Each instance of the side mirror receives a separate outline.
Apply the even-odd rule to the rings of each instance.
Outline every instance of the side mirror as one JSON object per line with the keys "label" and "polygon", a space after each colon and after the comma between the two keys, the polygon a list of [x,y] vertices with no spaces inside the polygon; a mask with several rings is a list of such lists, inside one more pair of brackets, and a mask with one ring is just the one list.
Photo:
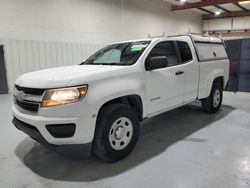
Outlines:
{"label": "side mirror", "polygon": [[152,57],[147,60],[146,66],[146,70],[150,70],[159,69],[163,68],[168,67],[168,61],[166,57],[167,56],[154,56],[156,57]]}

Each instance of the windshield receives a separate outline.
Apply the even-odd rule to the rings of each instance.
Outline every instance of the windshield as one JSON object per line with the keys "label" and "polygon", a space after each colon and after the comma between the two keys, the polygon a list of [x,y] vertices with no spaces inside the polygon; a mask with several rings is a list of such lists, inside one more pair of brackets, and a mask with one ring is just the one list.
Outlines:
{"label": "windshield", "polygon": [[139,41],[135,42],[131,42],[114,44],[107,46],[102,49],[98,51],[84,62],[80,65],[86,64],[97,65],[131,65],[135,63],[139,58],[146,48],[150,42],[151,41]]}

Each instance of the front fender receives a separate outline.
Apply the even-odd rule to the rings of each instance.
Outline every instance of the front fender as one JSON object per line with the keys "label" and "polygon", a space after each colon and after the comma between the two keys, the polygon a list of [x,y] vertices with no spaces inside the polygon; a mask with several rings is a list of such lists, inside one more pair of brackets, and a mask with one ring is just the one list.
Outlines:
{"label": "front fender", "polygon": [[[140,80],[140,79],[137,78],[132,76],[125,76],[127,77],[108,79],[103,80],[90,84],[89,83],[89,87],[88,92],[85,99],[88,104],[93,106],[98,109],[99,109],[107,102],[113,99],[129,95],[136,95],[140,96],[143,105],[143,109],[145,104],[144,87]],[[144,109],[143,112],[144,114]]]}

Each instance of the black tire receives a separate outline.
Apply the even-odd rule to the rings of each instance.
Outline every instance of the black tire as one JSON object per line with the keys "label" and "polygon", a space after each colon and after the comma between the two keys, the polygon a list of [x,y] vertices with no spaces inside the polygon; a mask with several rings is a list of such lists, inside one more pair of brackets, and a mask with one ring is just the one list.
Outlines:
{"label": "black tire", "polygon": [[[206,98],[202,100],[202,107],[205,112],[210,113],[215,113],[219,111],[220,110],[223,98],[223,88],[222,84],[218,81],[215,81],[211,89],[209,97]],[[217,94],[219,94],[219,101],[217,97],[217,100],[213,97]]]}
{"label": "black tire", "polygon": [[[125,157],[131,153],[135,146],[139,137],[140,129],[138,117],[135,111],[129,106],[125,104],[111,104],[104,107],[103,108],[100,112],[98,116],[93,144],[93,151],[95,155],[101,159],[102,159],[109,162],[117,161],[124,158]],[[119,150],[114,149],[109,140],[112,139],[110,135],[112,131],[111,129],[112,125],[118,122],[119,118],[124,118],[124,117],[129,119],[130,121],[130,128],[133,127],[132,136],[130,136],[130,141],[126,142],[129,144],[123,149]],[[124,134],[122,135],[126,136],[128,135]],[[132,127],[131,125],[132,122]]]}

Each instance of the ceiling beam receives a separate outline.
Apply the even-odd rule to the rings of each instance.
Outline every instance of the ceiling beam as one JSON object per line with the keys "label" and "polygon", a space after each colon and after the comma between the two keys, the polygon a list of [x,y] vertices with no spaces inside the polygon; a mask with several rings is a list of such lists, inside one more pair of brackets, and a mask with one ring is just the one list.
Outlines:
{"label": "ceiling beam", "polygon": [[[176,5],[171,7],[172,11],[179,10],[183,10],[195,8],[201,8],[207,6],[211,6],[223,4],[231,3],[235,4],[233,3],[237,3],[240,1],[238,0],[202,0],[201,2],[191,3],[186,3],[182,5]],[[246,0],[240,0],[243,1],[248,1]]]}
{"label": "ceiling beam", "polygon": [[208,10],[204,8],[197,8],[202,11],[210,14],[215,14],[213,12]]}
{"label": "ceiling beam", "polygon": [[245,11],[249,11],[249,10],[242,6],[238,3],[234,3],[234,5]]}
{"label": "ceiling beam", "polygon": [[222,18],[226,18],[239,17],[250,16],[250,11],[246,12],[247,11],[233,11],[235,12],[227,13],[222,13],[219,15],[211,15],[213,14],[204,15],[202,16],[203,20],[214,19]]}
{"label": "ceiling beam", "polygon": [[215,5],[215,7],[228,13],[231,13],[231,11],[229,11],[229,10],[222,7],[218,5]]}

